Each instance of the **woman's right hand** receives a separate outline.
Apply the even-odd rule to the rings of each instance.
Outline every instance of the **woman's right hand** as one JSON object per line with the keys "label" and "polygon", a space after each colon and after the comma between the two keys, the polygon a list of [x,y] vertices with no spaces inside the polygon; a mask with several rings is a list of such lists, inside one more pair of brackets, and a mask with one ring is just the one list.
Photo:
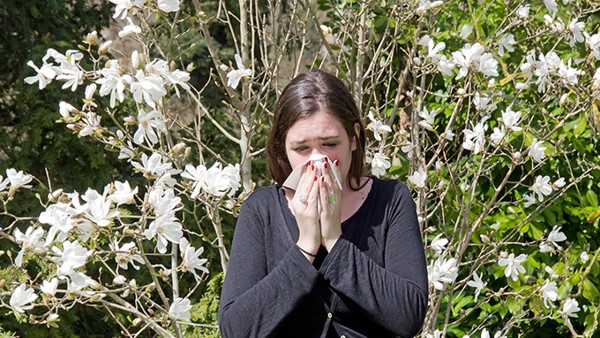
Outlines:
{"label": "woman's right hand", "polygon": [[[316,169],[312,161],[305,167],[299,183],[290,204],[292,210],[297,222],[299,230],[299,237],[296,244],[303,250],[311,254],[316,255],[321,243],[321,234],[319,222],[318,207],[318,201],[319,185],[316,179]],[[303,253],[311,261],[315,258]]]}

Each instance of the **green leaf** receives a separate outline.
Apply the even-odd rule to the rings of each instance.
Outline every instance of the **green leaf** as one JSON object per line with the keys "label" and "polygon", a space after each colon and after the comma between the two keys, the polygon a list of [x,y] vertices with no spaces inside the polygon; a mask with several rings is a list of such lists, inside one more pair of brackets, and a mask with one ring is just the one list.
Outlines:
{"label": "green leaf", "polygon": [[586,194],[587,201],[593,206],[596,207],[598,207],[598,197],[596,193],[592,190],[588,190]]}
{"label": "green leaf", "polygon": [[600,294],[600,293],[594,283],[588,279],[585,279],[583,285],[583,293],[582,293],[584,297],[592,302],[596,302],[596,300]]}
{"label": "green leaf", "polygon": [[585,116],[581,116],[577,121],[577,123],[573,132],[575,136],[580,136],[587,128],[587,119]]}

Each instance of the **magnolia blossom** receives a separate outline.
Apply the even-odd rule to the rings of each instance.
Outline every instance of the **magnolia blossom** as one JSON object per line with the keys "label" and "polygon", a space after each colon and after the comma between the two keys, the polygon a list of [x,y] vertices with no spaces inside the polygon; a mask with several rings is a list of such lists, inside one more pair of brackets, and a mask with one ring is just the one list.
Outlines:
{"label": "magnolia blossom", "polygon": [[522,19],[527,18],[529,15],[530,10],[530,6],[529,4],[525,4],[519,6],[516,11],[517,16]]}
{"label": "magnolia blossom", "polygon": [[414,172],[409,176],[408,177],[408,182],[409,182],[417,188],[422,189],[426,187],[427,173],[423,168],[419,168],[418,170]]}
{"label": "magnolia blossom", "polygon": [[428,272],[428,276],[429,282],[433,284],[434,288],[437,290],[442,290],[444,287],[443,283],[453,283],[458,275],[458,268],[456,265],[456,259],[454,258],[447,259],[447,260],[442,257],[440,257],[427,268]]}
{"label": "magnolia blossom", "polygon": [[180,266],[182,271],[190,271],[194,276],[197,282],[201,277],[197,275],[196,270],[200,270],[206,273],[209,273],[208,269],[204,266],[208,260],[200,258],[205,248],[201,247],[197,250],[192,246],[190,244],[186,238],[182,237],[179,243],[180,254],[182,259],[182,262]]}
{"label": "magnolia blossom", "polygon": [[468,74],[469,68],[477,65],[482,54],[484,50],[484,48],[480,43],[476,43],[472,45],[466,44],[461,51],[453,52],[452,54],[454,61],[460,68],[458,75],[456,77],[457,80],[464,77]]}
{"label": "magnolia blossom", "polygon": [[25,82],[31,85],[38,81],[39,90],[43,89],[57,76],[56,72],[51,64],[44,63],[40,69],[31,60],[27,62],[28,66],[32,68],[36,71],[36,75],[29,77],[24,79]]}
{"label": "magnolia blossom", "polygon": [[179,0],[158,0],[158,9],[166,13],[178,11],[179,10],[180,2]]}
{"label": "magnolia blossom", "polygon": [[438,255],[444,250],[446,245],[447,245],[448,241],[446,238],[442,238],[440,237],[444,234],[438,234],[432,241],[430,245],[430,249],[431,247],[436,253]]}
{"label": "magnolia blossom", "polygon": [[577,318],[578,316],[576,313],[580,311],[579,305],[576,299],[568,298],[564,302],[563,309],[559,312],[564,318],[571,317]]}
{"label": "magnolia blossom", "polygon": [[139,109],[137,118],[138,122],[138,128],[134,135],[134,142],[137,144],[142,144],[145,140],[152,147],[160,140],[156,131],[157,130],[163,133],[167,133],[167,128],[163,117],[161,112],[157,110],[153,110],[147,113],[143,109]]}
{"label": "magnolia blossom", "polygon": [[156,178],[161,176],[168,170],[172,168],[172,163],[167,161],[163,162],[163,158],[161,154],[153,152],[149,158],[144,152],[141,156],[141,164],[137,162],[133,161],[132,162],[133,167],[143,173],[145,177],[150,178]]}
{"label": "magnolia blossom", "polygon": [[580,256],[579,256],[582,263],[585,264],[589,261],[590,258],[588,253],[584,251],[584,252],[581,253]]}
{"label": "magnolia blossom", "polygon": [[212,167],[208,169],[207,174],[211,179],[204,182],[203,188],[208,194],[219,197],[226,194],[230,197],[234,195],[240,187],[241,178],[239,171],[239,164],[232,165],[230,164],[223,168],[221,162],[215,162]]}
{"label": "magnolia blossom", "polygon": [[419,0],[419,5],[416,9],[416,13],[420,15],[424,14],[425,13],[429,10],[437,7],[444,3],[442,2],[444,1],[437,1],[423,0]]}
{"label": "magnolia blossom", "polygon": [[135,270],[139,270],[139,266],[134,263],[144,264],[144,261],[140,255],[132,253],[136,247],[135,243],[131,242],[125,243],[120,247],[116,240],[109,244],[110,250],[116,253],[115,260],[118,266],[124,270],[128,270],[129,263]]}
{"label": "magnolia blossom", "polygon": [[558,289],[557,285],[555,281],[550,282],[549,279],[546,279],[544,284],[541,288],[542,294],[542,299],[543,297],[545,307],[549,308],[548,303],[549,303],[551,307],[554,307],[554,304],[552,302],[556,301],[558,298],[558,292],[557,294]]}
{"label": "magnolia blossom", "polygon": [[43,280],[40,290],[42,293],[49,297],[54,297],[57,291],[58,285],[58,279],[55,277],[49,281]]}
{"label": "magnolia blossom", "polygon": [[506,135],[506,131],[503,125],[498,128],[499,127],[494,127],[492,135],[490,136],[490,140],[496,145],[500,145],[504,139]]}
{"label": "magnolia blossom", "polygon": [[62,250],[55,246],[51,249],[57,256],[55,259],[59,265],[57,273],[60,276],[73,275],[74,270],[83,266],[91,255],[93,251],[91,250],[87,250],[79,244],[77,240],[73,241],[65,241],[62,246],[64,246]]}
{"label": "magnolia blossom", "polygon": [[138,70],[135,75],[135,80],[131,84],[131,90],[134,100],[138,103],[145,102],[149,107],[155,108],[157,103],[167,94],[163,81],[160,77],[152,74],[146,75],[142,70]]}
{"label": "magnolia blossom", "polygon": [[[488,330],[484,328],[482,331],[481,336],[481,338],[491,338],[491,335]],[[496,332],[494,335],[494,338],[506,338],[506,336],[503,336],[501,332],[500,330],[500,332]]]}
{"label": "magnolia blossom", "polygon": [[524,203],[524,207],[526,207],[526,208],[536,203],[536,199],[534,195],[532,194],[525,194],[523,197],[525,201]]}
{"label": "magnolia blossom", "polygon": [[423,110],[419,112],[418,116],[422,118],[422,120],[418,122],[418,125],[428,130],[433,130],[434,128],[433,126],[435,122],[434,122],[436,114],[437,114],[437,109],[432,109],[431,112],[426,109],[428,108],[423,108]]}
{"label": "magnolia blossom", "polygon": [[371,174],[380,177],[386,174],[388,169],[392,166],[389,158],[387,155],[380,153],[375,153],[372,158],[370,157],[367,158],[367,163],[371,165]]}
{"label": "magnolia blossom", "polygon": [[545,153],[546,147],[543,146],[542,143],[537,140],[535,137],[529,149],[529,154],[534,161],[538,162],[542,162],[546,156]]}
{"label": "magnolia blossom", "polygon": [[34,228],[33,226],[29,226],[23,234],[17,227],[14,232],[14,237],[16,242],[20,244],[21,248],[15,260],[15,266],[22,267],[23,256],[26,251],[32,251],[38,249],[45,251],[44,246],[44,242],[40,240],[45,233],[42,228]]}
{"label": "magnolia blossom", "polygon": [[546,241],[540,245],[540,251],[545,253],[546,252],[553,252],[555,248],[562,251],[562,248],[557,242],[565,241],[567,238],[565,234],[561,231],[561,227],[554,226],[548,237]]}
{"label": "magnolia blossom", "polygon": [[480,153],[483,147],[485,140],[485,132],[488,128],[488,124],[485,124],[487,117],[484,117],[481,122],[477,123],[472,130],[468,129],[464,129],[464,133],[465,139],[462,145],[464,149],[471,150],[476,154]]}
{"label": "magnolia blossom", "polygon": [[126,18],[129,23],[129,24],[124,27],[123,28],[118,34],[119,38],[123,38],[131,34],[140,34],[141,32],[141,28],[134,23],[133,22],[130,17]]}
{"label": "magnolia blossom", "polygon": [[550,195],[552,191],[552,187],[549,183],[550,179],[549,176],[544,176],[538,175],[535,180],[535,182],[529,189],[534,192],[533,193],[537,194],[538,201],[541,202],[544,200],[544,196],[546,196]]}
{"label": "magnolia blossom", "polygon": [[15,311],[21,313],[25,313],[25,310],[29,310],[33,308],[32,302],[34,302],[38,297],[35,293],[33,288],[29,288],[23,283],[16,288],[14,290],[10,298],[9,303],[10,307]]}
{"label": "magnolia blossom", "polygon": [[518,275],[526,272],[524,267],[520,264],[527,260],[527,256],[525,254],[521,254],[515,258],[513,252],[506,258],[500,258],[498,261],[499,266],[506,266],[504,273],[506,277],[511,277],[514,281],[518,280]]}
{"label": "magnolia blossom", "polygon": [[32,175],[26,174],[22,171],[17,171],[11,168],[6,169],[7,178],[10,183],[11,191],[14,191],[20,188],[31,188],[32,186],[28,184],[33,180]]}
{"label": "magnolia blossom", "polygon": [[567,29],[571,32],[571,36],[569,36],[569,44],[570,46],[574,46],[575,42],[581,43],[584,42],[584,35],[581,33],[584,31],[585,27],[585,23],[583,22],[578,22],[576,18],[575,18],[568,24]]}
{"label": "magnolia blossom", "polygon": [[443,336],[443,332],[439,330],[436,329],[433,333],[434,334],[428,333],[427,332],[426,338],[442,338]]}
{"label": "magnolia blossom", "polygon": [[147,199],[149,203],[153,208],[153,212],[156,217],[160,217],[169,214],[173,214],[177,211],[182,209],[181,198],[176,196],[174,190],[171,188],[162,189],[164,188],[158,188],[150,191]]}
{"label": "magnolia blossom", "polygon": [[173,302],[170,307],[168,312],[170,316],[177,320],[190,321],[190,311],[192,307],[189,298],[182,298],[178,297],[173,300]]}
{"label": "magnolia blossom", "polygon": [[566,185],[566,182],[564,178],[562,177],[561,177],[552,184],[552,188],[555,190],[558,190]]}
{"label": "magnolia blossom", "polygon": [[239,54],[235,54],[234,56],[238,69],[234,69],[227,73],[228,84],[231,88],[236,89],[241,79],[251,77],[253,74],[253,70],[246,68],[243,64],[242,59]]}
{"label": "magnolia blossom", "polygon": [[112,185],[114,188],[114,192],[109,196],[109,200],[117,205],[134,203],[134,198],[138,191],[138,187],[132,190],[128,181],[122,182],[116,181]]}
{"label": "magnolia blossom", "polygon": [[483,94],[476,92],[474,98],[473,97],[473,102],[477,111],[479,111],[480,115],[484,116],[488,115],[494,111],[496,110],[497,106],[489,95]]}
{"label": "magnolia blossom", "polygon": [[99,79],[95,82],[100,85],[99,94],[101,96],[110,95],[109,104],[111,108],[115,108],[116,101],[123,102],[125,97],[124,93],[125,87],[133,82],[133,80],[130,75],[121,75],[119,62],[116,60],[110,60],[107,64],[107,66],[98,71]]}
{"label": "magnolia blossom", "polygon": [[505,49],[510,52],[514,52],[514,48],[513,45],[517,43],[516,42],[513,34],[507,34],[502,36],[498,42],[498,54],[502,57],[505,53]]}
{"label": "magnolia blossom", "polygon": [[476,271],[473,275],[473,280],[467,282],[467,285],[475,288],[475,296],[474,301],[476,302],[479,295],[482,289],[486,287],[486,283],[483,283],[480,276],[479,276]]}
{"label": "magnolia blossom", "polygon": [[452,76],[453,72],[454,69],[456,65],[455,64],[452,60],[447,58],[445,55],[442,55],[438,57],[437,62],[437,66],[441,73],[445,76]]}
{"label": "magnolia blossom", "polygon": [[177,218],[172,214],[166,214],[155,219],[144,232],[145,237],[149,240],[156,237],[157,241],[157,250],[161,253],[166,253],[167,246],[168,242],[174,243],[178,244],[183,235],[182,226]]}
{"label": "magnolia blossom", "polygon": [[495,77],[499,76],[499,74],[497,70],[498,68],[498,64],[497,60],[494,59],[493,54],[489,53],[484,53],[479,60],[478,71],[484,75],[490,77]]}
{"label": "magnolia blossom", "polygon": [[596,60],[596,61],[600,60],[600,34],[594,34],[590,36],[588,33],[584,32],[583,35],[584,35],[586,40],[585,40],[587,48],[589,49]]}
{"label": "magnolia blossom", "polygon": [[0,192],[1,192],[7,188],[10,182],[8,178],[4,179],[1,174],[0,177]]}
{"label": "magnolia blossom", "polygon": [[555,15],[558,11],[558,5],[555,0],[544,0],[544,4],[548,11],[549,12],[553,15]]}
{"label": "magnolia blossom", "polygon": [[521,117],[521,112],[519,111],[514,111],[509,107],[507,107],[505,111],[502,112],[502,117],[501,119],[503,123],[506,128],[511,130],[517,132],[522,130],[522,128],[518,126],[519,121]]}
{"label": "magnolia blossom", "polygon": [[390,126],[383,124],[380,120],[375,118],[372,111],[370,111],[368,115],[368,117],[371,121],[372,122],[368,125],[373,129],[374,137],[377,141],[381,141],[382,139],[381,134],[380,136],[380,131],[391,132],[392,132],[392,130]]}
{"label": "magnolia blossom", "polygon": [[115,11],[115,15],[114,13],[113,18],[117,18],[124,19],[128,16],[128,11],[135,7],[141,8],[144,4],[144,0],[109,0],[111,3],[116,4]]}

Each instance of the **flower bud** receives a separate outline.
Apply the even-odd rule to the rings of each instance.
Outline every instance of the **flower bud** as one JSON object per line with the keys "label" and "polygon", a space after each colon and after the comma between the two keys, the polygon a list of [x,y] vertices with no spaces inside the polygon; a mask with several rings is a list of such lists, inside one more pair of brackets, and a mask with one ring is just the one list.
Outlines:
{"label": "flower bud", "polygon": [[187,65],[186,70],[188,72],[192,72],[195,68],[195,67],[194,63],[191,63]]}
{"label": "flower bud", "polygon": [[96,83],[92,83],[86,87],[85,94],[85,99],[88,101],[92,100],[93,97],[97,88],[97,87]]}
{"label": "flower bud", "polygon": [[220,64],[219,67],[222,71],[228,71],[229,67],[228,65],[224,64]]}
{"label": "flower bud", "polygon": [[171,149],[171,153],[176,156],[180,154],[185,150],[186,144],[182,142],[181,142],[177,144]]}
{"label": "flower bud", "polygon": [[457,91],[457,95],[461,95],[462,96],[466,94],[466,92],[464,88],[459,88]]}
{"label": "flower bud", "polygon": [[140,325],[142,321],[139,317],[136,317],[133,321],[132,323],[134,327]]}
{"label": "flower bud", "polygon": [[97,40],[98,36],[97,32],[96,31],[92,31],[92,32],[87,34],[85,42],[90,45],[94,43]]}
{"label": "flower bud", "polygon": [[132,66],[134,69],[138,69],[140,65],[140,63],[139,52],[136,50],[134,50],[131,55],[131,60]]}
{"label": "flower bud", "polygon": [[109,40],[101,44],[98,50],[98,53],[102,55],[102,54],[106,54],[108,51],[108,50],[112,44],[112,40]]}
{"label": "flower bud", "polygon": [[517,83],[515,86],[516,89],[519,90],[525,90],[529,89],[529,84],[525,83]]}
{"label": "flower bud", "polygon": [[118,285],[125,284],[127,281],[126,277],[125,277],[122,275],[116,275],[113,280],[113,284]]}
{"label": "flower bud", "polygon": [[411,60],[413,61],[415,65],[419,66],[421,65],[421,61],[420,58],[416,57],[415,57]]}
{"label": "flower bud", "polygon": [[588,253],[584,251],[580,254],[580,258],[582,263],[585,264],[589,261],[589,257]]}
{"label": "flower bud", "polygon": [[127,125],[136,125],[137,123],[136,119],[132,116],[127,116],[129,117],[125,117],[124,120]]}
{"label": "flower bud", "polygon": [[65,119],[71,117],[71,114],[77,115],[81,112],[75,108],[75,107],[68,103],[63,101],[62,100],[59,104],[59,112],[61,116]]}
{"label": "flower bud", "polygon": [[480,237],[481,241],[485,244],[489,244],[490,242],[490,241],[489,237],[483,234],[481,234]]}

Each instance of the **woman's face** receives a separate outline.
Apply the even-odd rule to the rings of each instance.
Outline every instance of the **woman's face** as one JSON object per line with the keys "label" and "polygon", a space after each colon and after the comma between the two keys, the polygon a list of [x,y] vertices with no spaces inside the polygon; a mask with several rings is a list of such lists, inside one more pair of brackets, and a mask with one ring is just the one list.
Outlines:
{"label": "woman's face", "polygon": [[352,157],[352,153],[356,148],[356,137],[350,138],[339,120],[331,114],[323,112],[318,112],[310,116],[302,118],[297,121],[291,126],[286,135],[285,144],[286,153],[292,169],[307,162],[311,155],[316,154],[320,154],[328,156],[332,162],[339,159],[340,165],[339,170],[341,174],[342,182],[347,185],[346,178],[349,171]]}

